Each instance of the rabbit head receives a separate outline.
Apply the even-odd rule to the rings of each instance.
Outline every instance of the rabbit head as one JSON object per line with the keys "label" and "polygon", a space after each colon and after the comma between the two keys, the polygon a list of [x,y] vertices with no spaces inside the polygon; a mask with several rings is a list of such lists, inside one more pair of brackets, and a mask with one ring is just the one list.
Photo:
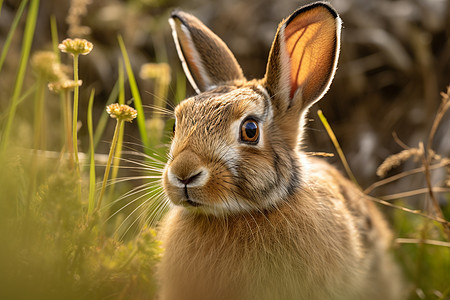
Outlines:
{"label": "rabbit head", "polygon": [[176,107],[174,133],[168,161],[163,176],[163,186],[170,200],[176,205],[184,207],[188,211],[219,216],[255,210],[266,210],[295,193],[302,185],[302,163],[297,149],[300,142],[304,115],[310,106],[321,98],[328,89],[334,75],[338,58],[341,21],[337,14],[328,4],[319,2],[299,9],[279,25],[269,56],[265,77],[260,80],[246,80],[238,63],[223,41],[192,15],[179,11],[173,12],[169,20],[178,54],[187,77],[197,94],[183,101]]}

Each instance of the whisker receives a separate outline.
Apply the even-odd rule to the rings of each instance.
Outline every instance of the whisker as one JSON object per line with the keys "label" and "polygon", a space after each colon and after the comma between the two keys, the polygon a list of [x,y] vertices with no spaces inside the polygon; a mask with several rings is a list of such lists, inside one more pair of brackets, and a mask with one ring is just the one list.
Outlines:
{"label": "whisker", "polygon": [[[152,197],[151,197],[144,201],[131,212],[122,222],[118,227],[115,232],[115,236],[117,234],[119,230],[134,213],[143,208],[147,208],[145,206],[150,204],[147,203],[153,203],[158,202],[158,201],[161,197],[161,193],[163,193],[163,191],[159,191],[157,194]],[[148,209],[143,209],[143,212],[138,215],[135,219],[122,234],[120,238],[121,239],[124,237],[133,226],[137,222],[141,219],[144,214],[148,213]]]}
{"label": "whisker", "polygon": [[[136,198],[125,204],[125,205],[121,207],[109,217],[107,218],[105,222],[109,221],[109,220],[120,212],[127,207],[132,204],[146,196],[151,194],[153,192],[148,192]],[[115,202],[116,204],[118,200],[116,200]],[[112,205],[111,203],[110,206]],[[105,207],[106,209],[106,206]]]}
{"label": "whisker", "polygon": [[[144,108],[150,109],[153,113],[159,113],[163,115],[170,116],[172,117],[174,112],[173,113],[173,109],[168,109],[164,107],[157,106],[152,104],[148,105],[143,105],[143,109]],[[168,104],[167,102],[166,104]]]}
{"label": "whisker", "polygon": [[134,167],[138,166],[143,168],[145,170],[151,170],[157,172],[162,173],[163,169],[162,167],[153,165],[148,163],[137,161],[131,159],[125,158],[123,158],[122,161],[130,164]]}
{"label": "whisker", "polygon": [[[127,221],[133,214],[145,204],[145,200],[144,202],[140,204],[129,214],[127,216],[121,223],[118,227],[114,233],[115,236],[119,230]],[[137,200],[141,199],[146,196],[150,195],[153,191],[151,192],[145,193],[145,194],[138,197],[121,208],[108,218],[108,220],[118,213],[126,207],[132,203],[136,202]],[[128,230],[121,236],[123,237],[128,231]]]}
{"label": "whisker", "polygon": [[[158,100],[160,100],[167,106],[169,106],[173,111],[175,107],[173,103],[172,103],[166,98],[161,97],[156,94],[156,93],[150,91],[146,91],[144,92],[150,95]],[[150,105],[143,105],[143,107],[147,107]]]}
{"label": "whisker", "polygon": [[163,165],[167,162],[164,160],[160,160],[159,157],[163,158],[158,153],[154,153],[153,156],[144,153],[138,152],[134,151],[136,150],[134,150],[122,152],[130,156],[134,156],[145,159],[143,162],[148,163],[153,163],[161,165]]}
{"label": "whisker", "polygon": [[[126,199],[126,198],[133,197],[142,193],[144,193],[144,194],[130,201],[126,204],[120,208],[112,215],[108,218],[108,220],[131,204],[152,193],[158,189],[158,186],[154,185],[144,184],[142,185],[137,187],[129,191],[117,199],[113,201],[112,200],[109,204],[105,205],[105,209],[108,209],[120,202]],[[145,192],[148,191],[150,192]]]}
{"label": "whisker", "polygon": [[148,182],[140,185],[127,192],[117,199],[116,201],[120,201],[128,197],[133,196],[139,193],[139,192],[143,192],[147,190],[155,189],[159,189],[162,188],[160,183],[157,181],[151,181],[153,182]]}
{"label": "whisker", "polygon": [[145,222],[151,226],[155,226],[156,225],[156,221],[161,219],[165,214],[168,210],[168,207],[170,204],[166,196],[162,190],[157,196],[155,201],[151,201],[154,203],[150,203],[148,208],[146,209],[151,212],[146,219]]}
{"label": "whisker", "polygon": [[[156,180],[152,180],[154,181],[147,182],[133,188],[119,197],[118,200],[114,200],[117,201],[122,200],[132,194],[129,194],[140,189],[144,190],[143,188],[147,188],[146,189],[150,188],[154,186],[159,186],[159,184]],[[114,180],[114,184],[119,182],[119,183],[128,181],[132,181],[131,180],[127,180],[128,177],[123,178],[125,179],[118,180]],[[112,185],[113,183],[110,183],[106,185]],[[131,179],[134,180],[138,180],[135,178]]]}

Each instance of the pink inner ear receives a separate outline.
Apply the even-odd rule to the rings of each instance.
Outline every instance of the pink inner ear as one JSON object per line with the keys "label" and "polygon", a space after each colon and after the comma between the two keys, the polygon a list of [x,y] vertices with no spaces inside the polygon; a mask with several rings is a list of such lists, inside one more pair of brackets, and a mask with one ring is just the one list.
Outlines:
{"label": "pink inner ear", "polygon": [[[299,77],[301,64],[304,57],[304,51],[298,51],[302,53],[296,53],[295,49],[300,42],[307,29],[307,27],[300,30],[292,32],[289,37],[286,37],[286,45],[287,49],[290,54],[291,69],[290,92],[290,98],[293,98],[294,94],[298,87],[298,83],[297,78]],[[297,57],[293,57],[294,53]]]}
{"label": "pink inner ear", "polygon": [[336,22],[334,17],[325,7],[318,7],[301,13],[288,23],[284,31],[286,49],[288,53],[290,62],[290,96],[292,98],[299,87],[303,87],[303,96],[306,101],[312,101],[312,99],[319,96],[321,92],[326,86],[333,71],[336,54]]}

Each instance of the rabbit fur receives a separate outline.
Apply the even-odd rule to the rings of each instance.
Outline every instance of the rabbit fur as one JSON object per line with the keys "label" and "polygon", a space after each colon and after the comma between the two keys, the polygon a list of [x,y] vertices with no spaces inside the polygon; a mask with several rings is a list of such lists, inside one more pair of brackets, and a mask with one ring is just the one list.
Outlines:
{"label": "rabbit fur", "polygon": [[334,168],[322,160],[308,156],[301,148],[304,120],[309,107],[325,94],[335,73],[338,58],[341,20],[330,4],[319,2],[300,8],[280,24],[269,57],[266,75],[263,79],[247,81],[235,58],[223,41],[192,15],[179,11],[173,12],[170,21],[178,53],[188,79],[198,94],[181,102],[175,109],[176,124],[168,161],[163,174],[164,189],[173,206],[161,226],[160,235],[165,252],[158,268],[160,299],[402,299],[402,286],[399,271],[389,252],[391,233],[381,214],[370,200]]}

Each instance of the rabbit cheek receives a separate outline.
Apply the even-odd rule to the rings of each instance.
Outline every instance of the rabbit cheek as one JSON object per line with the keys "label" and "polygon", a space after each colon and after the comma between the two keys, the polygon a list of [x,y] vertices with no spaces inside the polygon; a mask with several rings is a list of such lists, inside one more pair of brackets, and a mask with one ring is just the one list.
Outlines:
{"label": "rabbit cheek", "polygon": [[246,160],[245,164],[241,166],[239,178],[243,178],[237,185],[244,187],[241,192],[253,205],[263,205],[268,201],[261,201],[261,199],[270,198],[270,196],[276,188],[272,179],[276,177],[275,170],[271,167],[272,159],[266,155],[260,155],[263,153],[252,153],[247,149],[246,156],[250,158]]}

